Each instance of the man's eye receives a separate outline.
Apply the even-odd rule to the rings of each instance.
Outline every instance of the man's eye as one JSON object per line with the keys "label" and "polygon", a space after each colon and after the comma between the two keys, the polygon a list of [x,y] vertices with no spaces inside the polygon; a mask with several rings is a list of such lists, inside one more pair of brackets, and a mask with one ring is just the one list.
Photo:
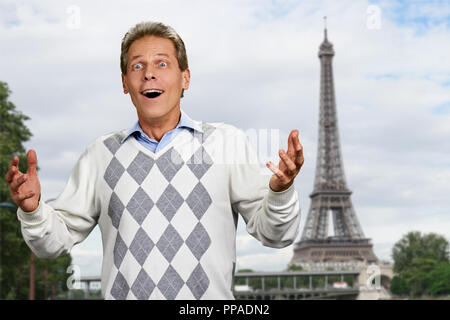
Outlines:
{"label": "man's eye", "polygon": [[133,69],[136,70],[141,69],[142,68],[142,64],[138,64],[140,63],[133,65]]}
{"label": "man's eye", "polygon": [[159,63],[159,66],[164,68],[167,67],[167,63],[163,61]]}

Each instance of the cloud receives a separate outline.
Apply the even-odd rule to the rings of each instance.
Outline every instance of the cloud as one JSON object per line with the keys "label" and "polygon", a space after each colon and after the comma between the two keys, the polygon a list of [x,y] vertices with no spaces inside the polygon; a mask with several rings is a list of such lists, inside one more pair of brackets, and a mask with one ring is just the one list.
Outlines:
{"label": "cloud", "polygon": [[293,253],[291,248],[285,248],[281,249],[270,251],[266,253],[257,253],[245,255],[238,257],[236,266],[236,270],[247,269],[251,269],[254,271],[282,271],[286,269],[287,265],[283,265],[279,262],[289,261],[292,257]]}
{"label": "cloud", "polygon": [[99,276],[101,273],[101,271],[103,256],[101,233],[100,232],[99,227],[95,227],[91,233],[84,241],[79,244],[75,245],[72,249],[70,253],[72,257],[72,264],[77,266],[80,268],[81,276]]}

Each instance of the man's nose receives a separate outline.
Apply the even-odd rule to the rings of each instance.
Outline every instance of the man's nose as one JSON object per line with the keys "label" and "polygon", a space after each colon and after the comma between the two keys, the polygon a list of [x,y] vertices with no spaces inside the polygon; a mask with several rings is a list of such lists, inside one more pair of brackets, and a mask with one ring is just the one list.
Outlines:
{"label": "man's nose", "polygon": [[145,80],[147,81],[151,79],[156,79],[154,74],[152,70],[148,69],[147,68],[145,75]]}

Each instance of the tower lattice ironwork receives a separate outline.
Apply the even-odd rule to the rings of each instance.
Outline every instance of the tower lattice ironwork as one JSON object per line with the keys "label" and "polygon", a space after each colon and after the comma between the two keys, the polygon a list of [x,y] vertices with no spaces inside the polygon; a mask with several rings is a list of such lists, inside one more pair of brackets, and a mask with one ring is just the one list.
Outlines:
{"label": "tower lattice ironwork", "polygon": [[324,34],[324,40],[320,46],[318,55],[321,63],[319,130],[319,137],[314,185],[313,191],[310,196],[311,204],[300,241],[295,244],[293,257],[290,263],[304,266],[309,269],[316,265],[328,266],[334,267],[357,263],[367,263],[378,262],[377,258],[373,252],[370,240],[366,238],[356,215],[350,196],[352,192],[348,189],[345,177],[342,156],[340,147],[333,75],[332,60],[335,53],[332,44],[327,37],[327,29],[325,25]]}

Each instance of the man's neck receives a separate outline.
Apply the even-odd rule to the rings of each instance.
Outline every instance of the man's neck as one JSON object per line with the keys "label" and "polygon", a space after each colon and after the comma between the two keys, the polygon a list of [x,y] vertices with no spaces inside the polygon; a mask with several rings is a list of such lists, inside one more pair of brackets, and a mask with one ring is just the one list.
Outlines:
{"label": "man's neck", "polygon": [[147,119],[146,118],[144,122],[140,117],[139,124],[146,135],[150,138],[155,140],[159,142],[164,134],[169,131],[174,129],[178,124],[180,120],[181,115],[181,111],[179,107],[178,108],[174,108],[174,110],[163,116],[159,118]]}

